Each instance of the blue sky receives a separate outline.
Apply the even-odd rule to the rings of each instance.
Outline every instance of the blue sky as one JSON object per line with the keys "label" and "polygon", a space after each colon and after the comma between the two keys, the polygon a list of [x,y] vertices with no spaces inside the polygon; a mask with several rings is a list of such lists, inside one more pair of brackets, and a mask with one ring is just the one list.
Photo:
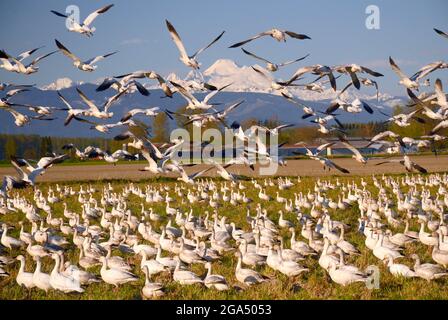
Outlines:
{"label": "blue sky", "polygon": [[[382,90],[389,93],[404,95],[404,90],[397,84],[398,78],[391,72],[387,59],[390,54],[407,74],[411,74],[424,64],[446,58],[448,51],[448,41],[434,33],[433,26],[448,32],[448,21],[446,17],[448,2],[443,0],[421,1],[254,1],[229,0],[225,1],[190,1],[172,0],[168,1],[116,0],[109,1],[11,0],[1,0],[0,5],[0,30],[1,48],[14,55],[22,51],[43,45],[42,53],[55,49],[55,37],[83,60],[118,49],[118,54],[99,63],[99,69],[92,73],[82,72],[74,68],[66,57],[58,54],[41,63],[41,70],[32,76],[16,75],[0,69],[0,81],[47,84],[59,78],[68,77],[75,81],[93,81],[99,78],[144,69],[155,70],[164,75],[174,72],[184,76],[189,70],[178,59],[178,51],[171,40],[164,22],[165,18],[171,21],[180,34],[189,53],[193,52],[210,41],[222,31],[227,31],[221,40],[199,57],[203,71],[218,58],[230,58],[241,66],[257,63],[238,49],[227,49],[229,45],[265,30],[275,27],[309,35],[313,40],[302,41],[290,39],[285,43],[279,43],[270,38],[260,39],[246,45],[246,49],[276,62],[311,54],[306,60],[281,71],[277,76],[286,78],[300,66],[317,63],[329,65],[348,63],[362,64],[385,74],[380,83]],[[49,10],[64,12],[67,5],[75,4],[80,7],[82,20],[93,10],[110,3],[116,4],[111,10],[94,21],[97,30],[91,39],[66,30],[64,19],[53,15]],[[372,3],[380,8],[380,30],[368,30],[365,26],[365,8]],[[435,75],[444,78],[440,72]]]}

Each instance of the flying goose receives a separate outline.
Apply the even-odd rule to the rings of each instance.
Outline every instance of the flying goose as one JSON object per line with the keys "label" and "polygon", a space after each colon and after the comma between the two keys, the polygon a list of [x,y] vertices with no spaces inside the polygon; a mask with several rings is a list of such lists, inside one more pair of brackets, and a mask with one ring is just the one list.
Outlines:
{"label": "flying goose", "polygon": [[[414,80],[418,80],[424,78],[430,74],[431,73],[439,69],[444,69],[448,68],[448,63],[441,61],[437,61],[426,65],[421,68],[413,75],[412,75],[410,79]],[[429,85],[429,79],[425,79],[428,81],[428,87]]]}
{"label": "flying goose", "polygon": [[153,108],[142,109],[138,108],[134,109],[132,109],[125,114],[121,119],[120,121],[123,122],[128,120],[138,114],[143,114],[147,116],[148,117],[156,117],[159,113],[157,112],[161,109],[158,107],[151,107]]}
{"label": "flying goose", "polygon": [[418,171],[421,173],[427,173],[427,170],[416,163],[410,160],[409,156],[404,154],[403,159],[392,159],[380,162],[374,165],[377,165],[375,166],[381,165],[385,163],[398,163],[404,166],[407,171],[409,172]]}
{"label": "flying goose", "polygon": [[181,85],[173,81],[170,81],[171,84],[179,90],[179,92],[182,96],[188,103],[186,107],[186,109],[197,110],[195,109],[207,110],[211,108],[213,108],[214,104],[210,104],[207,102],[211,99],[218,93],[231,85],[231,84],[226,85],[218,89],[207,94],[202,101],[199,101],[195,96],[194,98],[193,94]]}
{"label": "flying goose", "polygon": [[59,12],[51,10],[52,13],[58,16],[63,17],[67,19],[71,17],[69,26],[68,31],[74,32],[86,35],[88,37],[92,36],[96,28],[90,26],[95,19],[101,14],[106,12],[115,5],[111,4],[99,9],[89,14],[84,20],[81,24],[77,21],[76,21],[74,16],[68,16]]}
{"label": "flying goose", "polygon": [[181,39],[173,25],[167,20],[165,19],[167,27],[172,39],[177,47],[180,53],[180,61],[188,67],[199,70],[200,66],[196,59],[197,56],[216,42],[220,39],[225,32],[224,31],[210,43],[206,46],[200,49],[191,56],[188,55],[186,50],[183,44]]}
{"label": "flying goose", "polygon": [[393,71],[398,75],[400,79],[399,83],[406,87],[408,89],[414,89],[418,91],[419,85],[419,83],[413,79],[407,77],[401,70],[391,57],[389,57],[389,62]]}
{"label": "flying goose", "polygon": [[106,78],[96,89],[97,92],[103,91],[109,88],[112,88],[118,92],[127,91],[135,86],[139,92],[141,94],[145,96],[149,96],[150,92],[140,83],[138,81],[132,80],[127,81],[121,80],[120,81],[112,78]]}
{"label": "flying goose", "polygon": [[258,56],[248,51],[243,48],[241,48],[244,53],[257,59],[262,61],[266,62],[266,69],[272,72],[278,71],[277,70],[281,67],[286,66],[302,60],[308,57],[310,55],[308,54],[298,59],[287,61],[282,63],[276,64],[268,60]]}
{"label": "flying goose", "polygon": [[381,77],[384,75],[380,73],[372,70],[366,67],[355,64],[349,64],[351,65],[346,65],[336,66],[332,69],[342,74],[348,74],[351,78],[352,83],[356,89],[360,90],[360,81],[357,75],[357,73],[367,73],[375,77]]}
{"label": "flying goose", "polygon": [[134,79],[138,79],[147,78],[153,80],[157,80],[162,90],[165,94],[165,98],[166,97],[172,98],[173,94],[172,90],[171,89],[167,84],[165,79],[159,74],[154,71],[136,71],[134,72],[117,76],[114,77],[122,80],[120,82],[128,83],[130,80]]}
{"label": "flying goose", "polygon": [[448,35],[447,33],[435,28],[432,29],[438,34],[448,39]]}
{"label": "flying goose", "polygon": [[228,114],[244,102],[244,100],[233,104],[228,107],[223,111],[217,111],[208,113],[196,114],[189,114],[179,113],[168,110],[166,110],[167,115],[172,119],[171,115],[178,115],[184,117],[188,119],[183,125],[185,126],[191,123],[195,126],[199,127],[203,127],[206,123],[221,122],[224,126],[228,127],[225,121]]}
{"label": "flying goose", "polygon": [[286,36],[301,40],[307,39],[311,39],[310,37],[304,34],[298,34],[294,32],[285,30],[281,30],[276,28],[272,28],[272,29],[262,32],[248,39],[234,44],[229,47],[230,48],[235,48],[243,45],[249,42],[264,36],[269,36],[280,42],[282,42],[280,41],[286,42]]}
{"label": "flying goose", "polygon": [[[0,49],[0,63],[1,61],[0,67],[8,71],[27,75],[35,73],[39,70],[37,63],[49,56],[57,52],[58,51],[54,51],[49,53],[38,57],[28,64],[26,65],[23,64],[22,61],[24,58],[20,58],[20,60],[9,55],[4,51]],[[36,50],[27,51],[27,56],[22,54],[25,58],[29,55],[28,53]]]}
{"label": "flying goose", "polygon": [[23,85],[12,83],[4,82],[0,82],[0,91],[2,91],[6,89],[7,88],[11,87],[22,88],[20,89],[26,88],[30,88],[35,86],[34,84],[30,85]]}
{"label": "flying goose", "polygon": [[313,116],[316,116],[316,113],[314,109],[288,96],[283,93],[281,95],[289,101],[299,106],[303,109],[304,114],[302,115],[302,119],[306,119]]}
{"label": "flying goose", "polygon": [[318,75],[319,77],[315,81],[323,77],[327,76],[334,91],[336,91],[336,78],[335,78],[331,67],[323,65],[317,64],[315,65],[302,67],[297,70],[293,75],[290,80],[289,80],[284,84],[290,84],[301,77],[303,75],[307,73],[310,73],[314,75]]}
{"label": "flying goose", "polygon": [[361,154],[359,150],[355,148],[352,144],[350,144],[348,140],[347,140],[343,137],[339,137],[343,145],[345,145],[353,154],[353,156],[352,157],[357,161],[365,165],[367,163],[368,159]]}
{"label": "flying goose", "polygon": [[84,62],[82,61],[65,47],[65,46],[56,39],[55,38],[55,42],[59,50],[66,56],[72,60],[73,60],[73,65],[77,68],[82,71],[91,72],[95,71],[98,67],[94,64],[105,58],[106,58],[117,53],[118,51],[113,52],[95,57],[85,61]]}

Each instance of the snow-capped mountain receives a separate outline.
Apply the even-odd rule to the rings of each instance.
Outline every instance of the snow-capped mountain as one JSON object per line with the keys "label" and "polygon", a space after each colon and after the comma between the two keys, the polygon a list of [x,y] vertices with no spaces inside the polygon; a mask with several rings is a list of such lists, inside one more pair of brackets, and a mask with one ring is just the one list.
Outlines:
{"label": "snow-capped mountain", "polygon": [[64,89],[69,88],[75,85],[75,84],[70,78],[64,77],[66,78],[60,78],[53,82],[44,86],[40,87],[40,89],[45,91],[50,90],[60,90]]}
{"label": "snow-capped mountain", "polygon": [[[203,72],[202,76],[205,81],[218,87],[233,84],[213,98],[213,102],[220,103],[217,108],[221,110],[232,103],[245,100],[242,105],[229,114],[228,121],[242,121],[249,118],[255,118],[261,120],[275,118],[285,123],[290,123],[298,125],[310,125],[309,121],[301,120],[302,110],[284,98],[272,89],[269,81],[247,66],[239,66],[231,60],[220,59]],[[91,83],[77,83],[67,78],[63,78],[40,88],[35,88],[13,97],[15,103],[60,107],[65,107],[55,91],[59,90],[75,108],[88,108],[76,92],[75,87],[79,87],[97,106],[102,106],[115,91],[111,89],[100,92],[94,91],[103,78]],[[54,116],[59,120],[51,121],[32,121],[30,125],[20,128],[16,127],[8,114],[0,118],[0,133],[21,134],[32,134],[66,136],[105,136],[94,130],[89,130],[89,125],[75,121],[65,128],[62,121],[66,116],[66,111],[56,111]],[[122,115],[133,108],[143,108],[151,106],[158,106],[163,110],[168,109],[174,111],[185,105],[186,101],[180,94],[175,94],[172,99],[159,99],[164,96],[155,80],[140,80],[150,91],[150,96],[142,96],[137,92],[133,92],[122,97],[111,109],[114,114],[113,118],[106,121],[95,120],[102,123],[111,123],[119,121]],[[390,108],[398,104],[403,104],[407,99],[381,93],[377,102],[375,90],[371,88],[358,90],[351,88],[345,92],[342,98],[348,101],[360,98],[372,106],[382,107],[384,112],[391,113]],[[290,92],[296,99],[318,110],[325,110],[337,94],[331,88],[327,88],[321,93],[292,88]],[[352,114],[341,113],[339,119],[343,122],[353,122],[384,121],[384,116],[377,112],[370,114],[362,112],[354,118]],[[191,71],[184,78],[173,73],[166,76],[166,80],[174,81],[186,87],[197,88],[197,82],[201,80],[201,75],[196,72]],[[198,91],[194,93],[201,100],[207,93]],[[109,137],[121,130],[111,130]],[[170,126],[175,127],[175,122],[171,121]]]}

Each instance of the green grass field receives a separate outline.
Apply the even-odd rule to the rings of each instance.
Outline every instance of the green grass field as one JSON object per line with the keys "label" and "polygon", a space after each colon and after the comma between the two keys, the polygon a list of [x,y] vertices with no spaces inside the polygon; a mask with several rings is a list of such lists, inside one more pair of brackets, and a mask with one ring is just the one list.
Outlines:
{"label": "green grass field", "polygon": [[[385,265],[374,256],[364,245],[364,236],[357,231],[359,211],[355,204],[353,208],[343,211],[330,209],[331,218],[350,224],[350,231],[346,233],[346,239],[353,243],[362,253],[358,256],[346,257],[346,263],[354,264],[364,270],[368,265],[377,265],[380,270],[380,289],[369,290],[360,282],[344,287],[332,282],[326,271],[318,265],[317,258],[309,257],[302,263],[311,270],[294,278],[289,278],[267,266],[259,267],[256,270],[272,279],[268,282],[242,290],[232,286],[239,285],[234,275],[237,259],[233,254],[227,254],[219,261],[213,262],[213,273],[225,276],[231,288],[228,292],[217,292],[200,285],[182,286],[172,281],[172,276],[168,273],[163,273],[153,277],[153,281],[163,282],[166,294],[162,299],[448,299],[448,277],[429,282],[420,278],[406,279],[392,276]],[[137,282],[122,285],[117,289],[103,282],[87,285],[83,294],[66,294],[52,290],[47,293],[38,289],[27,290],[18,286],[15,279],[19,266],[18,262],[4,268],[10,273],[10,277],[0,278],[0,299],[140,299],[145,277],[139,266],[139,258],[121,254],[119,250],[114,250],[112,254],[125,256],[130,263],[134,264],[133,271],[141,279]],[[243,204],[235,207],[228,203],[221,203],[218,213],[225,216],[247,231],[249,227],[246,221],[246,210],[249,205],[253,216],[258,198],[258,190],[254,190],[250,181],[244,181],[247,196],[256,201],[247,205]],[[413,261],[409,258],[412,253],[418,253],[422,261],[434,263],[431,258],[431,249],[419,243],[409,245],[404,251],[405,258],[396,261],[413,267]],[[294,192],[313,192],[316,178],[303,178],[300,184],[295,178],[291,178],[295,185],[289,190],[279,191],[281,196],[294,199]],[[23,213],[0,215],[0,221],[16,227],[10,234],[18,238],[18,222],[25,219]],[[143,188],[147,185],[154,187],[165,185],[171,186],[170,195],[174,196],[173,188],[176,182],[166,179],[156,179],[133,183]],[[284,205],[271,201],[262,203],[262,207],[268,209],[269,217],[274,221],[278,221],[278,212]],[[143,200],[132,194],[127,199],[128,206],[134,215],[140,217],[140,204]],[[80,213],[80,205],[77,200],[77,195],[64,199],[72,211]],[[194,214],[204,216],[205,210],[213,212],[206,202],[193,205]],[[76,263],[79,251],[73,244],[65,254],[66,260]],[[328,178],[323,180],[359,183],[361,178],[345,176]],[[165,204],[163,203],[145,204],[146,210],[151,205],[155,212],[165,216]],[[43,271],[51,272],[54,262],[46,256],[43,260]],[[190,210],[190,205],[178,199],[171,205],[186,211]],[[300,226],[294,213],[289,213],[284,216],[295,224],[300,238]],[[54,217],[62,217],[63,207],[62,202],[54,204]],[[123,181],[111,181],[115,192],[120,190],[129,182]],[[205,275],[206,271],[202,265],[194,265],[191,270],[200,275]],[[30,272],[34,271],[34,261],[26,254],[27,264],[26,271]],[[17,191],[32,201],[32,189]],[[285,246],[289,247],[290,233],[282,230],[281,234],[285,240]],[[266,192],[274,198],[276,194],[277,187],[267,187]],[[375,193],[377,189],[371,185],[371,177],[363,177],[369,183],[366,188]],[[336,201],[340,191],[330,191],[326,195]],[[44,191],[56,184],[42,183],[37,186]],[[98,191],[107,183],[91,182]],[[78,190],[80,184],[76,182],[65,183]],[[16,256],[26,251],[13,250],[10,256]],[[418,231],[418,226],[414,222],[410,229]],[[98,274],[100,267],[88,270]],[[95,197],[99,200],[102,192],[96,192]],[[30,225],[27,221],[25,231],[29,232]],[[404,230],[390,228],[395,232]],[[155,223],[157,231],[160,224]],[[217,184],[224,183],[216,179]],[[162,220],[161,224],[165,224],[167,220]],[[432,195],[437,189],[432,188]],[[8,255],[8,248],[3,254]],[[82,185],[89,185],[83,181]]]}

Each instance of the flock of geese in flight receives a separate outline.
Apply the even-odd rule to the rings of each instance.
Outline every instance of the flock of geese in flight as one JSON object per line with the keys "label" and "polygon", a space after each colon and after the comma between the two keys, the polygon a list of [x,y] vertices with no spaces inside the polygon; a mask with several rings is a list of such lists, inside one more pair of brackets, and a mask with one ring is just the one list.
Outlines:
{"label": "flock of geese in flight", "polygon": [[[189,86],[166,80],[154,70],[142,70],[107,78],[98,86],[97,91],[113,90],[114,94],[101,106],[76,87],[77,94],[88,108],[75,107],[58,91],[62,107],[13,103],[13,97],[30,90],[31,85],[0,83],[0,90],[6,94],[0,99],[0,109],[12,115],[15,125],[22,127],[33,121],[55,121],[54,112],[66,112],[65,127],[73,121],[87,122],[94,130],[107,134],[112,128],[123,128],[123,132],[113,138],[137,150],[149,164],[141,170],[155,174],[176,173],[181,184],[143,187],[129,183],[119,190],[109,185],[100,191],[90,186],[75,190],[69,186],[50,187],[46,194],[36,186],[35,180],[50,167],[67,159],[69,154],[50,154],[32,165],[29,160],[10,157],[18,176],[4,176],[0,190],[0,215],[24,213],[26,219],[21,222],[19,240],[8,233],[12,226],[2,225],[0,252],[21,252],[14,260],[10,255],[0,255],[0,276],[8,277],[9,264],[18,259],[21,265],[16,277],[17,284],[29,288],[52,289],[64,292],[84,292],[86,286],[101,281],[116,286],[139,279],[129,261],[135,261],[147,278],[141,294],[148,298],[163,296],[165,284],[151,281],[156,274],[170,272],[173,280],[182,285],[199,283],[218,290],[229,290],[228,278],[212,273],[213,262],[220,261],[223,255],[233,252],[238,260],[234,275],[238,283],[248,286],[271,280],[250,267],[265,265],[293,279],[319,265],[335,283],[345,285],[355,282],[366,282],[369,276],[366,272],[344,262],[344,257],[360,255],[359,248],[344,238],[346,232],[356,232],[349,225],[330,217],[333,210],[347,210],[355,205],[360,211],[358,231],[365,237],[365,247],[386,264],[394,276],[419,277],[429,281],[447,275],[445,268],[448,264],[448,232],[444,210],[448,205],[448,178],[447,174],[415,175],[400,178],[372,177],[376,192],[369,191],[364,180],[360,184],[317,180],[313,192],[295,194],[294,199],[269,195],[267,188],[277,188],[280,192],[294,187],[295,183],[289,178],[268,179],[243,183],[227,169],[236,163],[254,167],[247,154],[253,153],[286,166],[285,160],[278,156],[271,156],[268,147],[256,135],[261,131],[272,136],[293,125],[287,124],[272,128],[257,125],[244,132],[239,122],[227,123],[227,116],[245,101],[235,101],[219,112],[212,99],[231,84],[219,88],[205,81],[200,70],[199,55],[223,38],[224,30],[209,43],[190,55],[174,26],[166,19],[166,27],[180,55],[180,61],[199,75],[200,80]],[[343,123],[337,117],[341,113],[379,112],[387,117],[386,121],[405,128],[413,121],[425,124],[427,118],[438,122],[427,135],[417,138],[403,137],[391,131],[384,131],[371,138],[367,146],[378,143],[384,152],[401,154],[400,159],[384,160],[378,163],[396,162],[410,172],[428,173],[426,169],[411,160],[408,154],[413,148],[428,148],[433,142],[447,139],[439,132],[448,127],[448,104],[440,78],[434,82],[434,93],[413,93],[423,86],[428,86],[430,73],[448,68],[448,62],[438,61],[424,66],[409,78],[390,56],[389,63],[410,98],[413,112],[390,115],[358,98],[351,101],[344,100],[342,93],[350,87],[374,86],[379,93],[377,78],[384,75],[367,67],[354,64],[331,66],[318,64],[300,67],[287,81],[275,79],[273,73],[282,68],[305,60],[309,55],[281,63],[275,63],[241,47],[261,37],[268,36],[280,42],[291,39],[310,40],[309,36],[275,28],[229,46],[242,49],[243,53],[267,64],[264,70],[252,66],[253,71],[269,80],[275,92],[303,110],[303,119],[310,119],[322,134],[337,133],[340,142],[352,152],[355,160],[365,165],[370,160],[349,143]],[[185,119],[185,125],[204,126],[209,123],[219,123],[231,130],[235,138],[244,142],[256,138],[257,149],[245,147],[241,155],[222,164],[209,160],[211,167],[189,175],[174,156],[188,141],[176,139],[157,147],[149,138],[149,128],[137,116],[153,117],[164,111],[171,120],[174,115]],[[27,62],[42,46],[14,56],[0,49],[0,67],[7,71],[28,75],[39,71],[39,62],[59,52],[71,60],[74,67],[84,72],[96,72],[97,63],[116,54],[112,52],[84,60],[71,51],[60,41],[55,39],[56,49]],[[100,122],[114,117],[113,107],[122,97],[135,91],[144,96],[151,94],[141,82],[146,79],[157,81],[166,98],[181,95],[187,103],[185,114],[157,107],[131,109],[116,123]],[[337,93],[337,79],[348,75],[349,81],[325,110],[317,110],[294,98],[287,88],[293,87],[322,92],[326,83]],[[246,196],[246,188],[259,191],[255,214],[248,208],[247,219],[248,230],[242,229],[219,214],[219,208],[225,204],[235,207],[255,201]],[[75,156],[82,160],[100,157],[112,164],[122,159],[138,159],[137,155],[121,149],[112,153],[93,146],[81,150],[69,143],[62,150],[74,150]],[[394,260],[404,258],[405,247],[418,245],[432,246],[432,258],[438,264],[422,263],[417,255],[406,257],[416,260],[413,269]],[[81,23],[72,19],[68,30],[91,38],[96,30],[92,25],[96,18],[112,9],[112,4],[94,11]],[[299,142],[306,150],[305,156],[322,164],[325,169],[335,169],[345,174],[350,172],[322,154],[336,142],[325,143],[314,150]],[[198,216],[171,206],[174,202],[190,205],[200,202],[206,204],[210,210]],[[264,203],[277,202],[285,206],[274,221],[263,206]],[[213,167],[226,182],[197,179]],[[204,278],[188,270],[191,264],[203,264],[208,271]],[[126,206],[132,196],[141,199],[141,215]],[[166,203],[166,215],[159,214],[151,208],[147,210],[143,204]],[[34,186],[33,201],[11,190]],[[42,260],[54,259],[54,267],[50,275],[42,271]],[[57,202],[63,202],[64,218],[52,218]],[[35,272],[24,271],[28,255],[36,261]],[[67,251],[79,250],[78,261],[65,261]],[[279,230],[291,231],[290,246],[286,247]],[[410,224],[417,222],[422,226],[419,232],[409,230]],[[66,201],[72,197],[79,206],[68,209]],[[98,264],[102,266],[99,275],[87,271]],[[311,82],[297,83],[308,75],[317,77]],[[202,100],[194,96],[193,92],[208,92]],[[331,190],[340,192],[337,200],[327,195]],[[303,240],[297,240],[296,227],[300,225]],[[119,249],[126,258],[112,254],[112,249]],[[285,219],[283,212],[297,217],[292,221]],[[71,19],[59,11],[50,11],[57,16]],[[434,29],[440,35],[448,39],[446,32]],[[405,232],[392,232],[405,225]],[[438,188],[435,198],[430,187]],[[24,231],[30,224],[31,232]]]}

